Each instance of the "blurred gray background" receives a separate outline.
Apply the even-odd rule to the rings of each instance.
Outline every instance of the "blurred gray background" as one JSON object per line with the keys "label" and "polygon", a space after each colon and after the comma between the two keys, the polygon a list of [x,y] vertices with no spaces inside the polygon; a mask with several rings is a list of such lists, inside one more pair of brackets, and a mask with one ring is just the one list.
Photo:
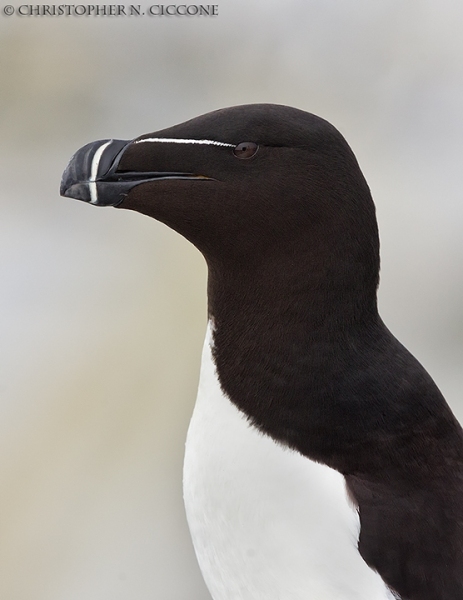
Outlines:
{"label": "blurred gray background", "polygon": [[61,173],[72,153],[86,142],[101,138],[130,138],[168,126],[217,108],[253,101],[289,104],[323,116],[341,129],[357,155],[376,202],[382,242],[381,313],[389,327],[427,367],[459,416],[463,419],[463,201],[463,35],[463,4],[449,0],[219,0],[218,18],[182,18],[0,17],[0,166],[1,180],[0,259],[0,598],[7,600],[205,600],[209,598],[197,568],[183,513],[181,488],[183,444],[195,397],[206,314],[206,272],[202,257],[191,245],[162,225],[138,214],[94,207],[58,196]]}

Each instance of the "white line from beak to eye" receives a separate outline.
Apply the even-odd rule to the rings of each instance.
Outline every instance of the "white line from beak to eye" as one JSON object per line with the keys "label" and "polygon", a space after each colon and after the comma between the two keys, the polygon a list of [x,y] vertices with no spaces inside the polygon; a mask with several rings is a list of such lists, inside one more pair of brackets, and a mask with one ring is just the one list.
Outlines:
{"label": "white line from beak to eye", "polygon": [[90,203],[97,204],[98,200],[96,179],[98,174],[98,168],[101,157],[104,151],[112,142],[110,139],[109,141],[101,145],[96,151],[92,160],[90,179],[89,179],[88,183],[90,195]]}
{"label": "white line from beak to eye", "polygon": [[235,147],[235,144],[226,143],[212,140],[206,140],[174,138],[145,138],[134,141],[135,144],[148,142],[153,143],[167,143],[188,144],[209,145],[227,147]]}

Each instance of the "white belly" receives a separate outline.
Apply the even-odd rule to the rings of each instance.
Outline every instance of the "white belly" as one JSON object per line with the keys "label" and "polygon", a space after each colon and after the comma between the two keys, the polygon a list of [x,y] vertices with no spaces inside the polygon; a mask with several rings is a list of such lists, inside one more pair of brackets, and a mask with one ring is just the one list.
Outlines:
{"label": "white belly", "polygon": [[281,446],[249,425],[243,414],[229,401],[220,388],[210,350],[211,335],[209,326],[204,347],[198,396],[187,437],[184,470],[184,497],[188,522],[201,571],[214,600],[383,600],[392,598],[381,578],[365,564],[357,549],[359,522],[358,515],[347,499],[344,479],[341,474]]}

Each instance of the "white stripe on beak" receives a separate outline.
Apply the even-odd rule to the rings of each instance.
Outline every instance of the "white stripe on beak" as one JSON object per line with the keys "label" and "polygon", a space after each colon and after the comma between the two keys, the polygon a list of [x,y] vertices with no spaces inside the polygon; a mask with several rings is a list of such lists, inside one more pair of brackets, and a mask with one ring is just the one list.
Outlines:
{"label": "white stripe on beak", "polygon": [[89,189],[90,195],[90,203],[97,204],[98,200],[96,179],[98,174],[98,168],[101,157],[104,151],[112,142],[112,140],[110,140],[99,147],[95,153],[92,161],[90,178],[88,182]]}

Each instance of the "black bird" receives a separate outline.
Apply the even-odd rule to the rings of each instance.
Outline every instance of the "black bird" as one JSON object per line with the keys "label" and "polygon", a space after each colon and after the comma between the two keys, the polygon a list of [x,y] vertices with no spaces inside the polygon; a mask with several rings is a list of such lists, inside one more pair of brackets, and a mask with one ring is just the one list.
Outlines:
{"label": "black bird", "polygon": [[373,199],[353,153],[341,134],[325,120],[291,107],[262,104],[226,108],[130,141],[102,140],[86,145],[73,156],[63,175],[61,194],[97,205],[110,205],[138,211],[165,223],[191,241],[203,254],[208,264],[208,331],[204,347],[198,398],[188,433],[184,475],[185,509],[200,566],[214,600],[386,600],[463,600],[463,431],[429,374],[393,336],[378,316],[376,295],[379,275],[379,242]]}

